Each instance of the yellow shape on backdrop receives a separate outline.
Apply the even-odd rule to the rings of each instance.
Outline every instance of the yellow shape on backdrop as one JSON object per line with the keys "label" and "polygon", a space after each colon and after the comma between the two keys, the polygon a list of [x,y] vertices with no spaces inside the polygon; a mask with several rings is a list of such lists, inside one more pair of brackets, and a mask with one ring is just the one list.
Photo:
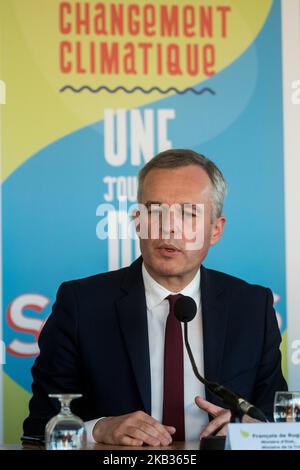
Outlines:
{"label": "yellow shape on backdrop", "polygon": [[282,369],[283,374],[287,382],[288,380],[288,358],[287,354],[288,348],[287,330],[285,330],[282,334],[282,341],[280,347],[280,349],[282,357],[281,363]]}
{"label": "yellow shape on backdrop", "polygon": [[[11,0],[0,3],[0,12],[2,36],[0,55],[1,77],[7,84],[7,104],[2,108],[3,126],[3,153],[4,157],[2,172],[4,179],[33,154],[45,146],[71,132],[103,119],[103,108],[133,108],[161,99],[163,95],[157,92],[146,95],[139,92],[130,95],[120,91],[114,94],[104,92],[93,94],[86,91],[76,94],[69,91],[60,94],[59,89],[68,83],[77,86],[88,85],[95,87],[102,85],[113,87],[121,85],[131,88],[138,85],[147,88],[156,85],[164,89],[172,85],[182,90],[207,78],[201,69],[197,77],[186,74],[174,76],[164,73],[158,78],[157,71],[151,61],[149,74],[126,75],[72,74],[62,74],[59,68],[59,41],[67,40],[74,45],[74,41],[81,41],[87,60],[89,43],[94,41],[96,46],[103,38],[94,34],[83,36],[74,34],[62,35],[59,31],[59,0]],[[219,72],[239,57],[251,44],[263,26],[272,5],[272,0],[194,0],[188,2],[169,0],[158,0],[153,3],[157,15],[161,5],[177,6],[182,14],[182,8],[189,5],[196,8],[196,24],[199,19],[199,7],[212,7],[214,36],[199,38],[199,26],[195,30],[198,37],[187,37],[182,34],[175,38],[156,36],[150,38],[142,34],[137,37],[126,35],[114,37],[107,35],[104,39],[117,41],[122,48],[126,42],[149,41],[160,42],[163,46],[171,42],[179,45],[182,51],[181,58],[185,60],[185,47],[188,42],[198,43],[200,48],[205,43],[211,43],[216,51],[215,72]],[[92,0],[78,2],[88,4],[92,15],[95,5],[101,3],[107,7],[111,4],[138,5],[140,9],[151,1],[143,0],[137,2],[122,0],[99,2]],[[222,38],[222,15],[217,10],[218,6],[230,6],[231,10],[227,15],[227,38]],[[76,2],[63,2],[74,6]]]}
{"label": "yellow shape on backdrop", "polygon": [[4,442],[7,444],[11,444],[20,443],[20,438],[23,433],[22,425],[23,421],[28,414],[28,404],[31,394],[28,392],[14,381],[5,373],[3,375],[3,402],[4,414],[3,412],[4,420]]}

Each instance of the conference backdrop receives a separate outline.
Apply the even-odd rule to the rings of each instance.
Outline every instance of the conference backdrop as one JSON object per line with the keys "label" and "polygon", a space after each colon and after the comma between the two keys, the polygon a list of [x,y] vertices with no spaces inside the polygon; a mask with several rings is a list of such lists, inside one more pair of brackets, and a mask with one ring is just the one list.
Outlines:
{"label": "conference backdrop", "polygon": [[137,172],[155,153],[172,147],[190,148],[211,158],[220,166],[228,182],[229,191],[224,210],[227,220],[224,238],[209,254],[205,265],[271,288],[283,339],[283,364],[285,372],[286,307],[284,213],[281,3],[277,0],[163,0],[151,1],[117,0],[113,1],[1,0],[1,78],[6,86],[6,104],[1,107],[2,143],[2,181],[3,339],[7,350],[3,368],[3,427],[5,442],[16,442],[22,432],[21,426],[31,393],[31,366],[39,351],[37,342],[39,333],[50,312],[59,283],[128,265],[139,255],[138,241],[126,233],[130,223],[130,212],[136,201]]}

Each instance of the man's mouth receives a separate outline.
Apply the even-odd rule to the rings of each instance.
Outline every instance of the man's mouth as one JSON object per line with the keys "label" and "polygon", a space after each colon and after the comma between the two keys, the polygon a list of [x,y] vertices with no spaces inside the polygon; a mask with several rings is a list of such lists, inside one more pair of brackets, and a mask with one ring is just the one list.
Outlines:
{"label": "man's mouth", "polygon": [[159,247],[160,252],[164,255],[165,255],[173,256],[178,254],[182,251],[180,249],[175,246],[171,244],[161,244]]}

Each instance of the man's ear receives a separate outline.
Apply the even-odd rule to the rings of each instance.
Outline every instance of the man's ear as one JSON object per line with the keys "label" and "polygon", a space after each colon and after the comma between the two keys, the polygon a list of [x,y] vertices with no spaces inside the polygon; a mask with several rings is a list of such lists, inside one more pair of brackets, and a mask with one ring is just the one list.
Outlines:
{"label": "man's ear", "polygon": [[215,245],[220,239],[222,236],[224,231],[226,220],[227,219],[223,216],[220,216],[215,220],[213,224],[211,236],[210,243],[211,246]]}

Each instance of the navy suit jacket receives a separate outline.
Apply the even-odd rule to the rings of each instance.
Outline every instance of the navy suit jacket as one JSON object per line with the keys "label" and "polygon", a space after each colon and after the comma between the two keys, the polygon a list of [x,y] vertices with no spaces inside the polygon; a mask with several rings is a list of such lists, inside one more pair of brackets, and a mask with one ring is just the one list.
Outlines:
{"label": "navy suit jacket", "polygon": [[[29,405],[30,412],[24,423],[24,434],[43,434],[46,422],[59,410],[57,400],[48,398],[49,393],[81,392],[84,397],[74,400],[72,410],[85,421],[103,416],[116,416],[140,410],[151,414],[151,387],[146,302],[141,268],[142,257],[129,267],[79,280],[63,283],[59,289],[53,310],[40,335],[39,341],[40,353],[32,367],[33,385],[33,395]],[[204,365],[206,378],[223,384],[261,408],[268,416],[272,416],[274,391],[286,389],[286,384],[281,372],[280,335],[273,306],[273,298],[270,290],[256,285],[252,285],[228,275],[201,267],[201,292],[203,327]],[[207,391],[206,399],[218,404],[222,404]]]}

